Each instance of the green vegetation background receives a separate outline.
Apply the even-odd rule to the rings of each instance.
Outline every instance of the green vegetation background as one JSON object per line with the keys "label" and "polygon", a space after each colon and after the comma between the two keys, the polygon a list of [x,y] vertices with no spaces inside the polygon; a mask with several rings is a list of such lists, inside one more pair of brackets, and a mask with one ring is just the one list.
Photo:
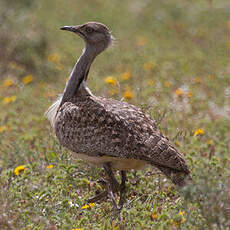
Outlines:
{"label": "green vegetation background", "polygon": [[[55,0],[23,0],[19,1],[0,0],[0,171],[0,229],[162,229],[230,229],[230,158],[229,154],[230,130],[230,0],[165,0],[161,1],[141,0],[116,0],[111,1],[99,0],[71,0],[67,1]],[[61,26],[80,24],[89,21],[99,21],[109,26],[117,40],[113,46],[98,57],[93,65],[89,76],[88,85],[94,94],[118,99],[122,98],[140,107],[151,115],[158,123],[160,130],[170,138],[185,156],[192,173],[194,184],[179,192],[165,177],[150,167],[136,173],[132,172],[128,173],[128,201],[121,214],[121,220],[113,216],[111,204],[107,201],[91,207],[85,206],[88,198],[93,196],[100,187],[95,181],[105,175],[101,169],[92,167],[81,161],[73,158],[67,150],[61,147],[53,136],[48,121],[42,116],[48,107],[63,90],[67,78],[84,45],[81,39],[72,34],[58,30]]]}

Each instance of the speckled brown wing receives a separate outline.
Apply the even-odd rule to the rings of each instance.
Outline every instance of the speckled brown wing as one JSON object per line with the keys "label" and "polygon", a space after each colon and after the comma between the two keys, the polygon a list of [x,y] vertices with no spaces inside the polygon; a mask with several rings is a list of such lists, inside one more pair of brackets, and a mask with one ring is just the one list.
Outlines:
{"label": "speckled brown wing", "polygon": [[57,114],[55,126],[55,132],[61,144],[76,153],[83,153],[92,156],[110,156],[124,158],[144,160],[157,167],[163,171],[168,168],[178,171],[189,173],[189,170],[183,158],[173,145],[157,129],[155,122],[138,108],[127,103],[105,98],[92,96],[85,96],[83,97],[76,97],[62,105]]}

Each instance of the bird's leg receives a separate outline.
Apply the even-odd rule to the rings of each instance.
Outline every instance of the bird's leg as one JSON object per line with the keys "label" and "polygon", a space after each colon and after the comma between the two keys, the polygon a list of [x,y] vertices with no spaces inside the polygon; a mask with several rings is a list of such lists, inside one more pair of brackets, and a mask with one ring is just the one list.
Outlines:
{"label": "bird's leg", "polygon": [[126,186],[125,184],[127,179],[126,174],[126,172],[122,170],[121,172],[120,170],[121,175],[121,179],[120,190],[120,197],[119,204],[119,208],[122,209],[124,202],[125,204],[125,200],[126,196],[125,198],[126,192]]}
{"label": "bird's leg", "polygon": [[110,198],[111,199],[114,210],[115,213],[119,212],[119,209],[115,199],[113,191],[110,183],[108,183],[107,188],[108,195]]}
{"label": "bird's leg", "polygon": [[109,182],[112,190],[113,192],[114,193],[118,193],[119,187],[120,186],[114,175],[114,174],[111,168],[109,163],[105,163],[104,166],[104,168],[109,178]]}
{"label": "bird's leg", "polygon": [[[98,180],[97,182],[101,184],[102,186],[106,188],[106,191],[101,192],[88,200],[89,203],[92,203],[100,201],[103,199],[107,198],[108,194],[110,197],[112,196],[113,198],[110,198],[115,200],[114,195],[114,193],[118,193],[119,184],[116,179],[113,173],[109,164],[110,163],[106,163],[104,166],[104,168],[106,172],[109,177],[109,179],[110,180],[106,181],[102,179]],[[110,184],[110,187],[108,187],[108,184]],[[112,195],[110,192],[112,189]]]}
{"label": "bird's leg", "polygon": [[112,202],[113,208],[114,206],[114,211],[117,212],[119,211],[119,209],[116,202],[114,195],[114,192],[117,192],[119,187],[119,184],[116,179],[113,173],[109,163],[105,163],[104,166],[104,168],[109,178],[109,180],[107,186],[108,195],[110,198]]}

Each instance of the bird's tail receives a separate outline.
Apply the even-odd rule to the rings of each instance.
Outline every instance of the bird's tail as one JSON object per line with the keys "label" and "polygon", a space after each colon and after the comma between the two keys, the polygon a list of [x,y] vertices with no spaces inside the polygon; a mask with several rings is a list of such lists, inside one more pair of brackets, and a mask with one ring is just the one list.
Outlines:
{"label": "bird's tail", "polygon": [[56,114],[57,112],[62,99],[62,95],[60,96],[59,96],[57,100],[51,105],[45,113],[44,115],[47,117],[50,122],[52,128],[54,129],[55,123]]}
{"label": "bird's tail", "polygon": [[180,187],[185,187],[183,186],[187,185],[192,182],[192,179],[189,172],[182,171],[178,171],[178,170],[162,166],[157,166],[157,167],[160,171],[176,185]]}

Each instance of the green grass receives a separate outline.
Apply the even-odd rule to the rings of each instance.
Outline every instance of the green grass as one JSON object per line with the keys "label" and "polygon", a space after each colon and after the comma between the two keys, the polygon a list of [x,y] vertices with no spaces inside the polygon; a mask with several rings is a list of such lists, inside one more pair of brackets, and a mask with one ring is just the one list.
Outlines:
{"label": "green grass", "polygon": [[[29,1],[25,0],[17,3],[6,1],[0,3],[1,22],[0,45],[1,52],[0,63],[0,194],[0,229],[73,229],[77,228],[88,229],[200,229],[230,229],[230,124],[229,120],[230,110],[230,4],[228,0],[198,1],[178,1],[174,0],[154,1],[123,0],[111,1],[59,1]],[[52,133],[49,123],[43,115],[56,96],[62,92],[71,69],[81,52],[83,45],[81,39],[70,33],[59,31],[60,26],[78,24],[93,20],[102,22],[109,26],[116,38],[115,44],[97,58],[92,67],[88,81],[89,87],[95,95],[121,99],[128,87],[133,96],[129,101],[149,113],[159,124],[159,129],[172,140],[177,147],[185,156],[194,180],[194,184],[180,191],[153,168],[149,167],[141,171],[128,173],[128,200],[121,213],[121,219],[114,217],[110,202],[104,202],[85,209],[81,209],[100,187],[95,181],[104,176],[103,170],[88,165],[72,156],[67,149],[62,148]],[[113,76],[120,83],[115,86],[106,84],[105,80],[106,76]],[[25,165],[25,171],[15,175],[14,170],[18,165]],[[24,77],[31,74],[33,78],[29,84],[23,84]],[[131,73],[130,79],[123,81],[122,74],[127,71]],[[16,96],[16,100],[5,104],[6,98]],[[194,136],[194,132],[200,128],[205,133]],[[4,86],[5,79],[12,80],[12,85]],[[53,168],[46,167],[53,164]]]}

